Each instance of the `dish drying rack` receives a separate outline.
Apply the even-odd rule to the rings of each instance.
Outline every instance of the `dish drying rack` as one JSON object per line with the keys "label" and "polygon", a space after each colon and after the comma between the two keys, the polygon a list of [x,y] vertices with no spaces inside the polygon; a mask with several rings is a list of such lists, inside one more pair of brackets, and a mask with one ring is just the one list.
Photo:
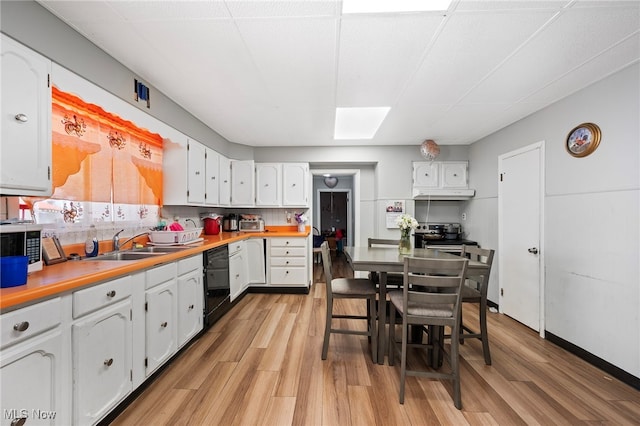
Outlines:
{"label": "dish drying rack", "polygon": [[202,233],[203,227],[197,228],[190,228],[180,231],[149,231],[149,241],[155,244],[183,244],[197,241]]}

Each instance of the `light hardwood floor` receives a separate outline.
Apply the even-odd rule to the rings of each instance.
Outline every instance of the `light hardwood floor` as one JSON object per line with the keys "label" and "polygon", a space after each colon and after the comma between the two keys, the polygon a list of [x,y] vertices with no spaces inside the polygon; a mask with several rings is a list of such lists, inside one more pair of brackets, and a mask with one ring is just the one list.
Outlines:
{"label": "light hardwood floor", "polygon": [[[248,294],[234,308],[177,358],[112,424],[119,425],[442,425],[513,425],[640,424],[640,392],[543,339],[534,332],[504,315],[489,313],[488,320],[493,366],[484,365],[481,344],[477,341],[467,341],[461,347],[462,411],[456,410],[452,403],[450,382],[407,377],[405,405],[398,404],[399,362],[394,366],[372,364],[366,337],[332,334],[327,361],[320,360],[325,314],[325,293],[321,268],[316,265],[313,286],[309,295]],[[339,256],[334,264],[334,276],[349,276],[351,272]],[[338,309],[365,311],[364,302],[340,301]],[[477,319],[477,307],[465,305],[464,316],[468,321]]]}

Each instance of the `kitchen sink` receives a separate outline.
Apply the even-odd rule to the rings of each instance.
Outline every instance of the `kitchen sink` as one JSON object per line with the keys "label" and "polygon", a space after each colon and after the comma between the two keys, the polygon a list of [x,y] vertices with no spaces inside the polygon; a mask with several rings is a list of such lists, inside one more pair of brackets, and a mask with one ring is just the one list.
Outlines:
{"label": "kitchen sink", "polygon": [[133,249],[114,252],[104,254],[93,257],[84,258],[84,260],[118,260],[122,261],[127,260],[138,260],[169,253],[172,253],[186,249],[187,247],[178,246],[162,247],[150,246],[137,249]]}
{"label": "kitchen sink", "polygon": [[172,253],[183,250],[187,249],[189,247],[181,246],[169,246],[165,247],[151,246],[147,246],[149,247],[138,248],[126,251],[128,253]]}
{"label": "kitchen sink", "polygon": [[117,252],[100,255],[93,257],[88,257],[83,259],[88,261],[97,260],[114,260],[118,261],[131,260],[138,260],[156,256],[166,253],[156,252],[141,252],[125,251]]}

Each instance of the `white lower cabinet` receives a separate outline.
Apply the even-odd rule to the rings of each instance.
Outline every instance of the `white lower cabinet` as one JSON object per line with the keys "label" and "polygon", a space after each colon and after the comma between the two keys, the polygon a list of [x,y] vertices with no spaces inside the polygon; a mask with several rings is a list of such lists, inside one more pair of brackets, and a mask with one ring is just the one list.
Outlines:
{"label": "white lower cabinet", "polygon": [[202,330],[203,324],[203,304],[204,300],[202,264],[202,255],[198,255],[190,258],[178,261],[178,347],[181,347]]}
{"label": "white lower cabinet", "polygon": [[132,348],[131,298],[127,299],[102,309],[75,322],[72,327],[73,354],[74,410],[74,425],[95,424],[132,391]]}
{"label": "white lower cabinet", "polygon": [[230,292],[230,298],[231,302],[241,295],[247,285],[247,265],[245,245],[245,241],[240,241],[229,244],[229,270]]}
{"label": "white lower cabinet", "polygon": [[65,367],[64,342],[69,340],[64,335],[69,332],[61,325],[61,307],[60,297],[1,315],[2,341],[2,349],[0,353],[0,405],[2,409],[1,425],[65,425],[71,422],[69,415],[70,400],[68,400],[70,382],[64,373]]}
{"label": "white lower cabinet", "polygon": [[72,294],[72,310],[73,322],[71,328],[72,341],[73,413],[73,424],[78,425],[95,424],[107,414],[132,391],[132,276],[125,276],[84,289],[76,291]]}
{"label": "white lower cabinet", "polygon": [[265,240],[262,238],[251,238],[246,240],[247,264],[247,274],[246,286],[262,286],[266,284],[265,253]]}
{"label": "white lower cabinet", "polygon": [[308,286],[308,259],[307,238],[269,238],[269,248],[268,252],[269,266],[268,272],[269,274],[268,284],[272,286]]}
{"label": "white lower cabinet", "polygon": [[178,326],[177,303],[178,299],[177,286],[177,271],[176,262],[154,268],[146,272],[145,314],[145,333],[146,349],[145,368],[147,377],[173,355],[177,351]]}

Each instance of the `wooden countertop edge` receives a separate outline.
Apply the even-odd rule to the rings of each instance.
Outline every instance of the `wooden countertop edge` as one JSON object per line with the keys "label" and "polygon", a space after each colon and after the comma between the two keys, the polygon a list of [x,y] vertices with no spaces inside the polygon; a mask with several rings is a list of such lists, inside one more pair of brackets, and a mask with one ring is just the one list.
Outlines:
{"label": "wooden countertop edge", "polygon": [[200,253],[209,249],[234,242],[251,238],[294,237],[307,237],[310,232],[310,227],[306,226],[306,232],[298,232],[296,227],[282,226],[267,227],[266,232],[222,232],[217,235],[203,235],[204,241],[174,253],[169,253],[132,261],[114,261],[94,260],[69,261],[44,267],[43,270],[30,274],[25,285],[0,289],[0,312],[12,310],[43,300],[104,281],[140,271],[161,264],[171,262]]}

